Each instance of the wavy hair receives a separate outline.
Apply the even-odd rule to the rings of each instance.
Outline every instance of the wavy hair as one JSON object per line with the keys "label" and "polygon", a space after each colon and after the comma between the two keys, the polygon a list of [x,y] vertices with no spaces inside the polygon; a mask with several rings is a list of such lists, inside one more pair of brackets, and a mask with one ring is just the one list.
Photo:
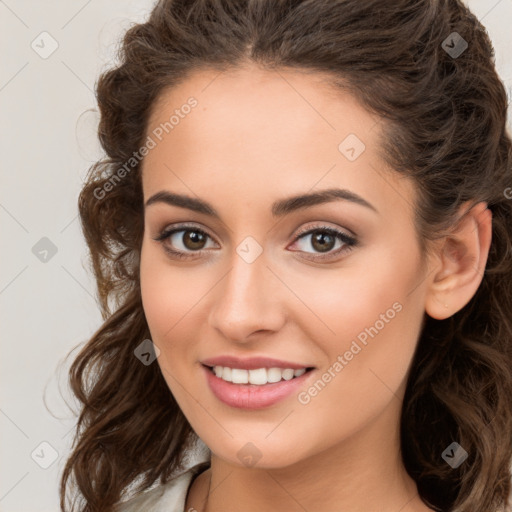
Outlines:
{"label": "wavy hair", "polygon": [[[81,404],[72,448],[60,481],[60,510],[67,511],[67,491],[73,482],[72,510],[112,512],[130,490],[142,492],[158,482],[162,484],[184,468],[185,456],[197,437],[171,393],[157,365],[142,366],[133,351],[150,334],[142,306],[139,276],[140,251],[143,233],[143,200],[139,161],[119,179],[119,171],[144,142],[151,109],[163,91],[185,80],[191,73],[205,69],[225,71],[251,62],[270,70],[291,69],[323,74],[335,86],[350,92],[368,111],[377,114],[387,126],[381,145],[382,157],[394,170],[413,179],[420,194],[414,211],[417,232],[423,251],[457,221],[461,204],[485,201],[492,212],[492,243],[481,285],[465,308],[443,321],[426,316],[408,379],[400,420],[401,455],[407,472],[416,482],[422,501],[435,510],[464,512],[501,511],[510,504],[512,444],[512,141],[507,129],[507,94],[495,68],[494,48],[484,27],[460,0],[161,0],[155,4],[146,22],[131,26],[124,34],[115,66],[101,73],[95,87],[100,114],[98,135],[106,156],[92,165],[79,197],[79,215],[90,255],[103,322],[73,361],[69,374],[70,387]],[[442,458],[442,452],[455,440],[469,453],[466,461],[454,470]],[[469,44],[459,56],[448,50],[455,46],[454,31]]]}

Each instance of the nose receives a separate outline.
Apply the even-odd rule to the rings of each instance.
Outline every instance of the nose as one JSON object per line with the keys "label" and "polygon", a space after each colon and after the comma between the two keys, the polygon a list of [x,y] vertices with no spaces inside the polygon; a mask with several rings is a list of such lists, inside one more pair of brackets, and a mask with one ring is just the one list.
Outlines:
{"label": "nose", "polygon": [[284,284],[268,266],[268,262],[263,253],[250,263],[234,252],[231,268],[224,276],[215,288],[216,294],[213,299],[209,319],[210,326],[219,331],[224,338],[239,343],[248,343],[255,339],[256,334],[261,335],[279,331],[282,327],[286,320],[286,315],[283,297],[287,290]]}

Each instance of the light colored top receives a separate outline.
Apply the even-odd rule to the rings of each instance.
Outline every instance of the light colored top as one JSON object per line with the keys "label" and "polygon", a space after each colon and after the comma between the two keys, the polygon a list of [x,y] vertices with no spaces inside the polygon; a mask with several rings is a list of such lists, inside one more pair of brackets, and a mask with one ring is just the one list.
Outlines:
{"label": "light colored top", "polygon": [[116,511],[121,512],[189,512],[185,510],[186,498],[194,476],[200,472],[200,462],[170,480],[166,484],[157,486],[122,503],[117,506]]}

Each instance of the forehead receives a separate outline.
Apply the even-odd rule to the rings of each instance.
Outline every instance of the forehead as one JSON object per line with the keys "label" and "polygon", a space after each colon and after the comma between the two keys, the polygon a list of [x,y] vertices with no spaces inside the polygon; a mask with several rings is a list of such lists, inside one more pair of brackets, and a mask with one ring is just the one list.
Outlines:
{"label": "forehead", "polygon": [[232,190],[231,201],[235,196],[256,201],[335,186],[349,188],[373,204],[388,208],[399,207],[402,211],[412,206],[413,186],[388,169],[379,155],[380,147],[379,139],[385,126],[381,119],[365,110],[350,93],[333,89],[325,75],[294,70],[270,71],[253,67],[228,71],[206,70],[195,72],[180,84],[163,92],[153,106],[146,132],[157,144],[143,160],[143,184],[145,198],[162,189],[179,188],[182,192],[207,197],[215,193],[220,199],[228,199],[225,190]]}
{"label": "forehead", "polygon": [[[293,144],[307,137],[311,145],[323,139],[328,144],[351,132],[362,139],[373,140],[379,130],[372,134],[381,119],[363,109],[350,94],[337,90],[329,84],[329,78],[318,73],[283,69],[271,71],[252,66],[223,72],[209,69],[197,71],[177,86],[163,91],[153,106],[148,125],[148,131],[165,123],[173,112],[186,106],[192,96],[198,104],[172,125],[173,134],[200,139],[204,143],[212,141],[223,146],[246,142],[270,142],[274,146],[278,134],[280,143],[284,137]],[[287,147],[279,146],[281,152]],[[246,141],[249,134],[252,141]],[[224,135],[230,135],[227,141]]]}

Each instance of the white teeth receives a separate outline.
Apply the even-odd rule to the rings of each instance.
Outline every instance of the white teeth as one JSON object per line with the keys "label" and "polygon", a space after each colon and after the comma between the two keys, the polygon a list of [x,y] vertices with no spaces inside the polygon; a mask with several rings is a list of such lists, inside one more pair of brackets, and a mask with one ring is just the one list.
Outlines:
{"label": "white teeth", "polygon": [[230,367],[220,367],[218,368],[222,368],[222,373],[221,378],[224,380],[228,382],[232,382],[232,371]]}
{"label": "white teeth", "polygon": [[294,376],[294,370],[292,369],[284,369],[282,372],[283,379],[287,380],[291,380]]}
{"label": "white teeth", "polygon": [[231,369],[232,382],[236,384],[247,384],[249,381],[249,374],[247,370],[243,369]]}
{"label": "white teeth", "polygon": [[298,369],[262,368],[250,370],[240,369],[218,366],[214,366],[213,371],[216,376],[228,382],[232,382],[236,384],[247,384],[264,385],[268,383],[275,383],[283,380],[291,380],[292,378],[301,376],[306,372],[306,368]]}
{"label": "white teeth", "polygon": [[272,383],[278,382],[280,381],[282,377],[282,373],[280,368],[271,368],[267,370],[267,382]]}
{"label": "white teeth", "polygon": [[261,368],[259,369],[249,370],[249,383],[259,385],[263,385],[267,383],[267,372],[265,368]]}

